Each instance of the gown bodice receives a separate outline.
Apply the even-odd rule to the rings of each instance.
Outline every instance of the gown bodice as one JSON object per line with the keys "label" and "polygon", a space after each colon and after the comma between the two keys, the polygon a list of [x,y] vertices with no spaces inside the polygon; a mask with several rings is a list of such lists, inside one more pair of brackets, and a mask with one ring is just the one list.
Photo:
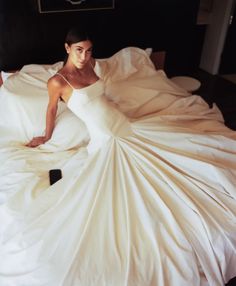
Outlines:
{"label": "gown bodice", "polygon": [[131,135],[131,130],[130,123],[127,117],[121,112],[118,109],[113,102],[109,101],[105,95],[105,85],[103,80],[99,79],[94,83],[90,85],[80,89],[74,89],[70,98],[67,104],[68,108],[79,118],[86,124],[90,137],[90,142],[87,148],[89,152],[91,152],[101,146],[104,142],[110,138],[115,137],[125,137]]}

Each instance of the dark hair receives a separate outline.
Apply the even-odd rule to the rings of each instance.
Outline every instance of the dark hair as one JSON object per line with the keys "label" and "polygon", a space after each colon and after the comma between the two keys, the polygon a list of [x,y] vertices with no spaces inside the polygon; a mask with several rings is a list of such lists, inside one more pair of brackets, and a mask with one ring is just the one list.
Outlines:
{"label": "dark hair", "polygon": [[72,44],[79,42],[88,40],[92,42],[92,38],[90,32],[80,27],[72,27],[68,32],[65,39],[65,43],[66,43],[70,46]]}
{"label": "dark hair", "polygon": [[[88,40],[92,42],[93,43],[91,34],[90,33],[88,30],[84,29],[80,26],[81,27],[74,27],[70,28],[70,29],[67,33],[65,39],[65,44],[66,42],[69,46],[75,43]],[[64,65],[65,65],[67,61],[68,57],[68,55],[67,53],[64,59],[63,64]]]}

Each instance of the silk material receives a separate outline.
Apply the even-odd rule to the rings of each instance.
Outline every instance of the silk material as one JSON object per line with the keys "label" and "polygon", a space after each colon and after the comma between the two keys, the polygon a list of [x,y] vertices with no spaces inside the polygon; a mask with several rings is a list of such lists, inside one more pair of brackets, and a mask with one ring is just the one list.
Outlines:
{"label": "silk material", "polygon": [[[122,105],[118,106],[108,100],[118,92],[119,87],[108,80],[102,78],[92,85],[79,90],[74,90],[68,104],[69,109],[87,125],[91,143],[86,148],[73,155],[69,168],[70,172],[54,185],[46,188],[33,199],[25,197],[21,191],[10,197],[0,210],[1,218],[0,285],[9,286],[133,286],[210,285],[221,286],[236,274],[236,178],[236,146],[233,133],[222,126],[222,133],[218,135],[212,126],[212,132],[203,131],[200,118],[196,129],[196,121],[190,123],[191,111],[191,98],[189,98],[187,112],[176,120],[165,110],[161,112],[151,112],[141,116],[138,109],[132,110],[132,118],[121,113]],[[206,117],[210,118],[210,109],[204,109]],[[204,127],[208,129],[208,119],[203,119]],[[175,106],[180,104],[174,101]]]}

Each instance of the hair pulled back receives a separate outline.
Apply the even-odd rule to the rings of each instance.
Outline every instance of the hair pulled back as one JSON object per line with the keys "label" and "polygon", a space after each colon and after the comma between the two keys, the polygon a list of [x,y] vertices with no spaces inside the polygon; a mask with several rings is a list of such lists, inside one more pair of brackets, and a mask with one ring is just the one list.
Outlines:
{"label": "hair pulled back", "polygon": [[92,38],[90,33],[86,30],[82,29],[79,27],[72,27],[68,32],[65,39],[65,44],[66,42],[69,46],[75,43],[88,40],[92,42]]}

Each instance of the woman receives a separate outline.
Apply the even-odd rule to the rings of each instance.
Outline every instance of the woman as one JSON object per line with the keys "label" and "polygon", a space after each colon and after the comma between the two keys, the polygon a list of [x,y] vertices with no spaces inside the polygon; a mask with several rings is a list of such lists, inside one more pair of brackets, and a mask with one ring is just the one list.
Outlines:
{"label": "woman", "polygon": [[86,32],[80,31],[74,28],[69,31],[66,37],[65,42],[65,48],[68,55],[65,61],[65,64],[61,70],[48,81],[49,105],[48,103],[46,122],[46,129],[45,136],[41,136],[33,138],[27,145],[29,147],[36,147],[41,144],[43,144],[51,138],[53,131],[57,109],[57,104],[60,99],[67,103],[71,95],[74,88],[79,89],[94,83],[98,78],[94,71],[95,60],[92,57],[92,43],[89,36]]}
{"label": "woman", "polygon": [[236,149],[230,138],[223,138],[221,142],[224,147],[220,148],[216,137],[209,135],[207,144],[205,135],[180,126],[169,128],[167,132],[159,126],[163,123],[155,113],[132,122],[111,103],[105,98],[106,84],[95,73],[93,69],[95,63],[91,56],[92,43],[87,37],[81,38],[75,37],[75,41],[66,40],[66,47],[68,58],[64,67],[48,81],[48,86],[50,98],[47,115],[47,129],[44,137],[34,138],[28,145],[34,147],[49,139],[53,131],[57,102],[61,98],[65,101],[69,109],[85,122],[91,138],[87,148],[89,155],[82,168],[73,172],[43,192],[27,209],[18,214],[13,207],[9,213],[16,220],[6,232],[0,254],[0,259],[5,262],[0,267],[0,285],[32,286],[36,285],[53,286],[63,285],[68,286],[129,286],[222,285],[236,274],[234,266],[236,262],[236,206],[235,175]]}

